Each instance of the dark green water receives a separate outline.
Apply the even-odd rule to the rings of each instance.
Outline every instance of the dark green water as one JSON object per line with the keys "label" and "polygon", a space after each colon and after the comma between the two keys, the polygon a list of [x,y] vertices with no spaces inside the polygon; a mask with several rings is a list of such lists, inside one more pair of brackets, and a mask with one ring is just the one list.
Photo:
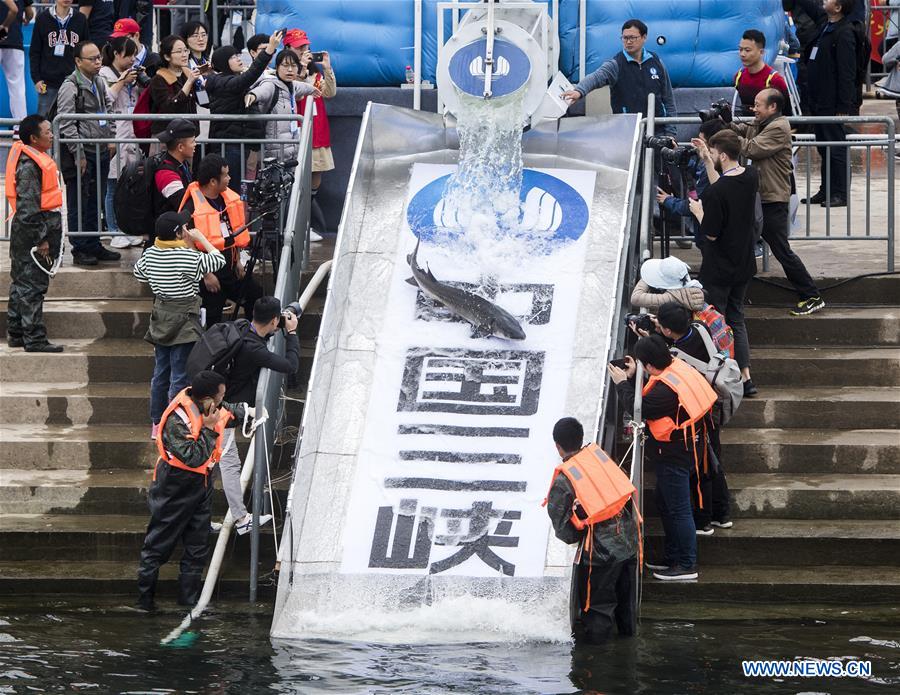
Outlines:
{"label": "dark green water", "polygon": [[[181,620],[181,612],[169,611],[150,616],[134,613],[112,601],[99,605],[96,600],[42,601],[0,601],[0,693],[505,693],[893,693],[900,692],[900,622],[882,617],[867,622],[865,614],[856,614],[849,620],[782,619],[777,621],[697,621],[644,619],[638,638],[613,641],[601,647],[576,648],[568,644],[536,643],[485,643],[441,645],[385,645],[308,640],[271,642],[268,637],[269,618],[264,609],[253,609],[242,603],[219,604],[194,627],[194,644],[181,648],[161,648],[158,641]],[[746,679],[741,673],[741,659],[788,659],[805,658],[871,659],[873,674],[870,679]]]}

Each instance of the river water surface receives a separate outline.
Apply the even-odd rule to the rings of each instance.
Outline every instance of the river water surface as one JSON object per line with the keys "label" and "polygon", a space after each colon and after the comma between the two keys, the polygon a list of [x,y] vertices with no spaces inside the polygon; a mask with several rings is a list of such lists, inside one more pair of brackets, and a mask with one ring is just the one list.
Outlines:
{"label": "river water surface", "polygon": [[[172,609],[150,616],[137,613],[114,601],[0,601],[0,693],[472,693],[712,693],[900,693],[900,622],[887,620],[865,621],[864,613],[850,620],[698,621],[644,619],[638,637],[591,648],[548,642],[421,644],[379,644],[321,640],[269,641],[270,610],[241,603],[215,604],[178,647],[160,647],[159,640],[179,622],[183,614]],[[860,659],[872,661],[872,677],[865,679],[746,679],[741,673],[741,659]]]}

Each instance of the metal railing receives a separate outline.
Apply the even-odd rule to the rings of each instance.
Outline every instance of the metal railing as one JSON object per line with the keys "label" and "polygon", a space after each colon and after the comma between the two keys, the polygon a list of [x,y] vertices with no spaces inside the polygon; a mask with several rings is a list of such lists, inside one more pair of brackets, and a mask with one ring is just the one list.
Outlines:
{"label": "metal railing", "polygon": [[[802,205],[798,214],[805,210],[806,216],[804,233],[792,236],[792,240],[811,241],[835,241],[839,240],[887,242],[886,265],[888,271],[894,271],[896,174],[897,133],[893,119],[889,117],[871,116],[801,116],[788,118],[792,127],[833,124],[870,129],[881,126],[883,133],[848,134],[846,141],[817,141],[813,136],[802,134],[793,136],[793,150],[803,152],[793,170],[798,196],[809,201],[813,192],[813,178],[820,178],[812,153],[813,148],[824,147],[826,159],[825,174],[821,187],[827,202],[822,219],[817,221],[813,205],[809,202]],[[847,149],[845,177],[847,182],[845,228],[835,230],[833,223],[837,218],[830,203],[832,188],[831,151],[837,148]],[[700,117],[667,117],[647,120],[647,135],[653,135],[655,124],[681,124],[700,125]],[[873,152],[879,152],[878,166],[884,166],[885,191],[876,190],[872,182],[883,180],[872,176],[876,164]],[[883,229],[873,233],[872,211],[886,214]],[[852,175],[853,152],[862,153],[859,163],[863,165],[865,171]],[[864,205],[864,218],[854,224],[853,210],[860,204]],[[864,190],[851,190],[852,180],[864,177]],[[643,214],[649,215],[650,201],[644,201]],[[768,258],[764,255],[763,268],[768,270]],[[648,247],[652,253],[653,248],[652,239],[648,238]],[[861,234],[855,228],[864,222]],[[644,234],[652,234],[649,223]],[[752,119],[735,119],[750,123]],[[688,240],[694,237],[683,234]]]}
{"label": "metal railing", "polygon": [[[288,205],[284,234],[274,293],[283,306],[298,299],[300,293],[301,273],[308,267],[309,253],[309,226],[311,199],[312,148],[312,118],[303,120],[299,141],[298,164]],[[263,368],[260,373],[256,394],[256,409],[259,414],[264,407],[270,417],[257,428],[254,444],[255,463],[252,497],[252,516],[250,578],[249,601],[256,601],[259,573],[260,527],[259,520],[264,511],[265,500],[264,489],[268,481],[271,490],[271,477],[269,473],[269,463],[275,443],[276,432],[284,410],[281,394],[287,375]],[[285,340],[280,330],[269,343],[269,350],[284,356]],[[312,113],[312,97],[308,96],[306,104],[306,113]],[[276,534],[275,545],[277,553],[278,541]]]}
{"label": "metal railing", "polygon": [[[54,160],[61,166],[62,148],[71,144],[79,146],[82,152],[86,151],[88,157],[97,161],[109,155],[107,147],[114,146],[121,155],[121,146],[132,144],[162,146],[157,138],[121,138],[113,137],[100,139],[82,138],[67,138],[60,135],[61,121],[132,121],[137,120],[168,121],[177,116],[172,114],[59,114],[52,123],[54,142],[52,153]],[[92,192],[96,199],[96,214],[93,220],[84,219],[82,206],[85,198],[85,179],[79,167],[75,165],[75,201],[68,202],[77,206],[77,220],[70,226],[67,237],[92,236],[123,236],[122,232],[103,229],[105,186],[105,181]],[[279,155],[278,160],[284,161],[286,148],[297,148],[300,141],[265,138],[226,139],[222,138],[196,138],[201,158],[210,152],[220,153],[227,159],[226,148],[230,146],[238,148],[240,160],[245,166],[250,146],[257,145],[269,153],[276,151]],[[289,114],[180,114],[176,117],[196,121],[263,122],[304,120],[301,115]],[[0,119],[0,127],[18,123],[13,119]],[[10,212],[4,196],[3,207],[4,219],[8,218]],[[284,219],[285,214],[283,210],[278,213],[280,221]],[[7,236],[0,236],[0,240],[9,240]],[[0,138],[7,131],[0,130]],[[92,186],[90,179],[87,185]]]}

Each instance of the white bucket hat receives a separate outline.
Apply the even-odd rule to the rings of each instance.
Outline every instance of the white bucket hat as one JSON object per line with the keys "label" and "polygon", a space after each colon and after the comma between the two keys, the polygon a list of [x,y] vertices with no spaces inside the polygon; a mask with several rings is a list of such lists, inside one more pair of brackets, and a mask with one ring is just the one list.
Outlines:
{"label": "white bucket hat", "polygon": [[640,271],[641,279],[649,286],[658,289],[668,290],[689,287],[703,287],[698,281],[690,279],[690,268],[685,262],[674,256],[670,256],[662,259],[648,259],[642,265]]}

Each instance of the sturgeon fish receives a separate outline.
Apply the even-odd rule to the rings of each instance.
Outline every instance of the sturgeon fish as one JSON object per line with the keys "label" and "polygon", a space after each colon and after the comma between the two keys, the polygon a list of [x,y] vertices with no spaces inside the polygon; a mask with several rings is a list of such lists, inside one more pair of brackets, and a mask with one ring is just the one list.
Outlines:
{"label": "sturgeon fish", "polygon": [[423,269],[417,265],[417,254],[420,243],[419,239],[412,254],[406,256],[413,275],[405,281],[419,288],[428,297],[444,306],[450,312],[460,317],[485,334],[512,340],[523,340],[526,336],[519,321],[507,311],[486,299],[471,292],[439,282],[431,272],[429,268]]}

